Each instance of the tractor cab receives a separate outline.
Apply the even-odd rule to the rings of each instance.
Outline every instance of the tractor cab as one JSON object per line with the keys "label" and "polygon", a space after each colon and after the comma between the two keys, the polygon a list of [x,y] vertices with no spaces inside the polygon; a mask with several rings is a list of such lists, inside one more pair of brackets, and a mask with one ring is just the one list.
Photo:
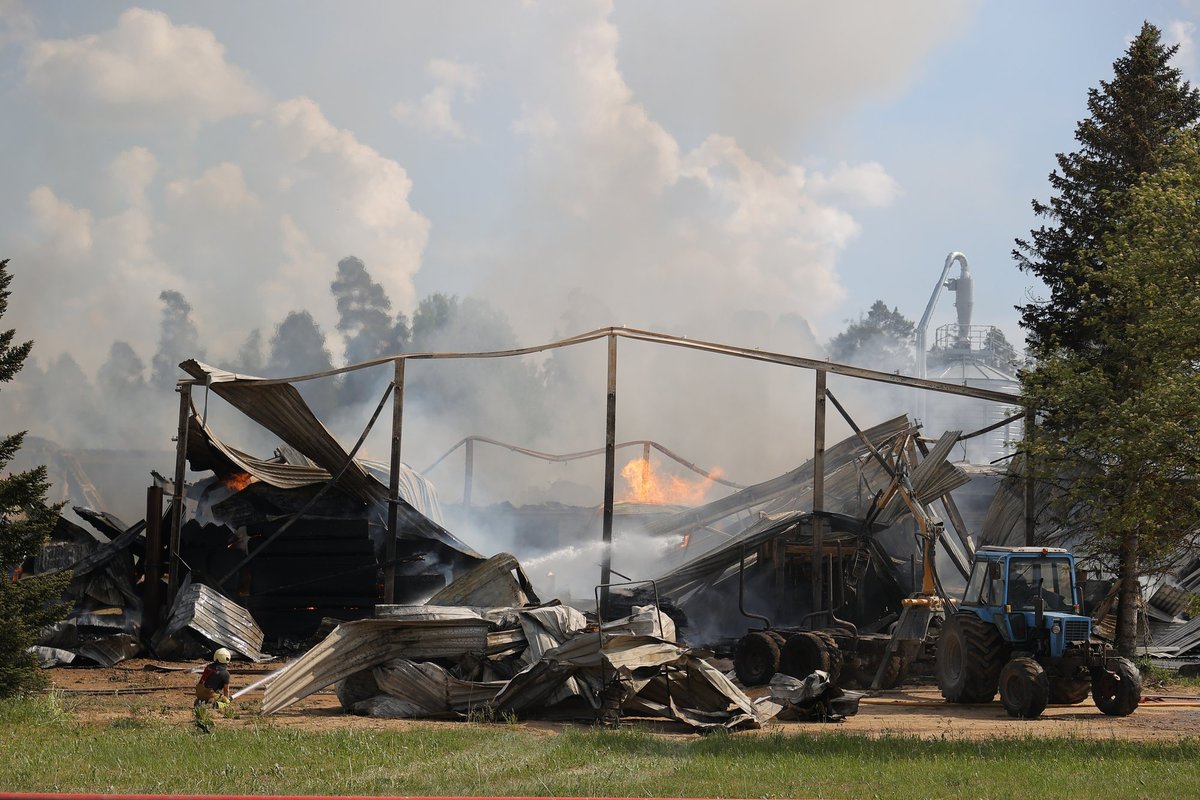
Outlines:
{"label": "tractor cab", "polygon": [[1006,642],[1021,649],[1056,658],[1061,657],[1071,642],[1089,642],[1092,621],[1079,613],[1081,597],[1075,579],[1074,555],[1062,548],[1032,547],[1008,548],[984,547],[977,550],[976,559],[960,608],[975,614],[984,622],[994,624]]}

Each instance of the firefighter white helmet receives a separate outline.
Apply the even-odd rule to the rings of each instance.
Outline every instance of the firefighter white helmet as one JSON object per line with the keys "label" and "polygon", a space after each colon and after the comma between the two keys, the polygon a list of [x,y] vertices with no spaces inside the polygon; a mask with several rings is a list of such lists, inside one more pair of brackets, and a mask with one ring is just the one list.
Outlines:
{"label": "firefighter white helmet", "polygon": [[227,649],[222,647],[215,651],[213,657],[214,661],[224,664],[228,663],[231,658],[231,652]]}

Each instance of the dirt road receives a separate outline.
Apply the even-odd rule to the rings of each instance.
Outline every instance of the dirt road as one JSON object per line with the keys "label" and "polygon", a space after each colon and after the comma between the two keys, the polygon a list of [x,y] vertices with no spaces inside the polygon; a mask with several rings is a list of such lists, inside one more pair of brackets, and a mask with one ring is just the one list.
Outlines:
{"label": "dirt road", "polygon": [[[1131,717],[1107,718],[1089,700],[1077,706],[1051,706],[1038,720],[1015,720],[1008,717],[999,703],[976,706],[956,706],[943,703],[935,687],[913,686],[875,694],[863,700],[859,714],[839,724],[771,722],[764,730],[819,734],[839,732],[868,735],[897,734],[942,739],[980,739],[1000,737],[1051,736],[1092,739],[1122,739],[1140,741],[1200,738],[1200,691],[1193,689],[1169,689],[1172,699],[1146,701]],[[135,659],[109,669],[59,668],[48,671],[52,686],[59,690],[69,709],[83,722],[107,723],[132,716],[157,718],[170,723],[191,724],[192,689],[202,664],[165,663]],[[370,719],[344,714],[331,689],[313,695],[275,715],[261,718],[257,713],[262,692],[252,690],[235,702],[236,718],[219,720],[220,725],[253,727],[262,725],[293,726],[315,731],[341,729],[394,729],[417,725],[460,725],[465,723]],[[233,690],[249,685],[279,665],[232,664]],[[564,728],[561,723],[524,722],[526,729],[551,733]],[[665,733],[683,733],[684,728],[646,723]],[[1166,694],[1168,690],[1148,686],[1145,695]]]}

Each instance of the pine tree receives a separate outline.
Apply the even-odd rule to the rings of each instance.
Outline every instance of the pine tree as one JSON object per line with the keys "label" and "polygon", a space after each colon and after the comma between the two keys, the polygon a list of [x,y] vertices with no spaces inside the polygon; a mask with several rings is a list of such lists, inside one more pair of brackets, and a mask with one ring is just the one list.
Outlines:
{"label": "pine tree", "polygon": [[889,309],[882,300],[876,300],[865,317],[849,324],[846,330],[834,337],[828,344],[829,357],[836,362],[847,363],[888,371],[912,372],[914,362],[913,342],[915,325],[895,308]]}
{"label": "pine tree", "polygon": [[1200,352],[1200,142],[1194,132],[1182,134],[1162,156],[1173,165],[1142,176],[1141,182],[1118,198],[1121,212],[1109,221],[1109,230],[1076,264],[1082,283],[1090,289],[1077,312],[1096,336],[1085,349],[1055,348],[1021,376],[1025,398],[1040,413],[1040,430],[1030,444],[1039,478],[1059,483],[1054,519],[1063,534],[1078,543],[1076,549],[1104,561],[1120,579],[1117,642],[1121,654],[1132,655],[1135,649],[1138,575],[1169,565],[1200,527]]}
{"label": "pine tree", "polygon": [[[46,468],[38,468],[0,478],[0,621],[0,698],[41,685],[43,680],[35,660],[27,649],[36,642],[39,629],[59,619],[62,611],[58,601],[69,575],[52,579],[29,577],[18,579],[21,564],[44,544],[57,519],[58,508],[45,504],[49,486]],[[19,372],[33,345],[32,341],[14,344],[15,330],[0,332],[0,383],[8,383]],[[25,435],[21,432],[0,439],[0,471],[4,470],[20,449]],[[0,318],[7,311],[11,277],[7,270],[8,260],[0,262]]]}
{"label": "pine tree", "polygon": [[1111,227],[1124,191],[1136,184],[1142,175],[1164,168],[1168,144],[1200,118],[1200,93],[1183,80],[1181,72],[1169,64],[1179,46],[1164,46],[1159,29],[1146,22],[1123,56],[1113,64],[1114,77],[1088,92],[1089,117],[1078,123],[1075,136],[1081,147],[1075,152],[1056,156],[1059,168],[1048,177],[1054,194],[1048,204],[1033,200],[1034,212],[1054,223],[1031,231],[1030,240],[1017,240],[1013,254],[1021,269],[1039,277],[1049,289],[1050,298],[1019,307],[1030,349],[1039,356],[1058,348],[1086,349],[1098,334],[1095,320],[1080,312],[1093,287],[1085,281],[1084,269],[1103,269],[1097,245]]}

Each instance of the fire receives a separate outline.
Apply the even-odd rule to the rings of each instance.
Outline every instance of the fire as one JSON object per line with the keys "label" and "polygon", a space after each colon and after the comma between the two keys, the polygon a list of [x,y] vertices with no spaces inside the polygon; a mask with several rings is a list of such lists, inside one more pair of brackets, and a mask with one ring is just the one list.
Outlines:
{"label": "fire", "polygon": [[[620,473],[627,483],[626,491],[618,498],[620,502],[632,502],[652,504],[697,505],[703,502],[713,482],[711,478],[701,477],[693,481],[671,475],[663,475],[655,472],[646,458],[637,458],[630,461],[621,469]],[[718,477],[722,474],[720,470],[712,470],[712,477]]]}
{"label": "fire", "polygon": [[243,472],[232,475],[224,480],[224,483],[227,487],[236,491],[241,491],[255,481],[254,477],[247,473]]}

